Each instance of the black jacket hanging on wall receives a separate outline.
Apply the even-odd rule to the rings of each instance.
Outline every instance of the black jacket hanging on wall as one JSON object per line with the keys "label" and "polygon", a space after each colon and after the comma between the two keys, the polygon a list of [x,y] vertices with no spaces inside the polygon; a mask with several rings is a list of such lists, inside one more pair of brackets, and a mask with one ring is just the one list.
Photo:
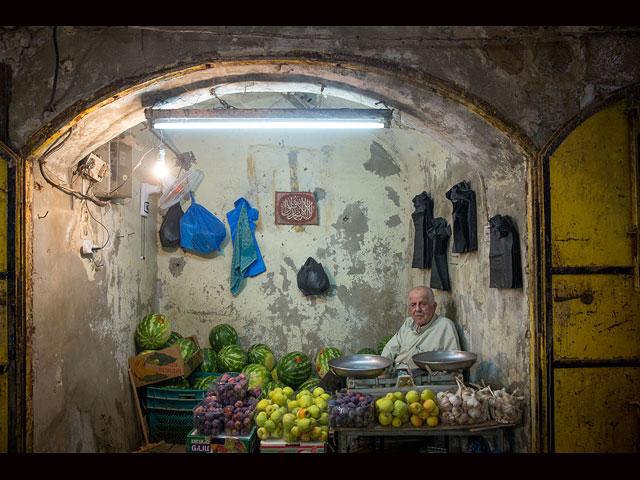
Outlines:
{"label": "black jacket hanging on wall", "polygon": [[453,236],[454,244],[452,252],[456,253],[461,253],[475,251],[477,250],[477,236],[476,199],[475,192],[469,188],[468,182],[463,181],[453,186],[446,194],[446,197],[453,203]]}
{"label": "black jacket hanging on wall", "polygon": [[448,272],[447,251],[448,241],[451,235],[451,229],[444,218],[433,218],[431,227],[428,229],[427,234],[431,239],[433,243],[433,256],[430,283],[430,287],[441,290],[450,291],[450,284]]}
{"label": "black jacket hanging on wall", "polygon": [[412,199],[416,210],[412,213],[412,217],[415,229],[414,245],[414,249],[412,265],[413,268],[431,268],[432,264],[433,248],[433,243],[426,233],[433,219],[433,202],[425,191]]}
{"label": "black jacket hanging on wall", "polygon": [[501,288],[506,289],[522,287],[522,279],[521,258],[519,240],[519,236],[516,227],[508,216],[497,215],[490,219],[490,288]]}

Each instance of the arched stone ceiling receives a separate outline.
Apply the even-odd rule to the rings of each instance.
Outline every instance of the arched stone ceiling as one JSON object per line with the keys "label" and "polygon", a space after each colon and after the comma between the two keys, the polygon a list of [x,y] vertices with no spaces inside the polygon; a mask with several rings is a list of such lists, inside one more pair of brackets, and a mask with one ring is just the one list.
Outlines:
{"label": "arched stone ceiling", "polygon": [[33,136],[26,146],[31,158],[37,158],[72,126],[73,131],[64,144],[47,158],[49,168],[66,170],[94,149],[124,131],[145,121],[144,112],[145,108],[180,108],[213,98],[212,89],[219,98],[244,92],[250,88],[252,93],[289,92],[292,87],[310,94],[324,93],[371,108],[384,106],[395,110],[393,128],[414,130],[431,136],[460,159],[491,177],[503,178],[534,156],[534,151],[527,137],[517,129],[503,122],[490,107],[434,79],[417,78],[362,65],[349,65],[307,60],[214,62],[170,72],[128,87],[120,92],[113,92],[64,123],[49,126]]}

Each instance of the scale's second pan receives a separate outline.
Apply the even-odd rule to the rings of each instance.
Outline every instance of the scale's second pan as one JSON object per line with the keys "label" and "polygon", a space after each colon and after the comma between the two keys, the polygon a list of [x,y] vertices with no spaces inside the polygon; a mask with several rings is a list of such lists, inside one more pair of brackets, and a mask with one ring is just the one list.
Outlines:
{"label": "scale's second pan", "polygon": [[351,355],[347,355],[331,359],[327,362],[331,371],[337,375],[342,377],[359,378],[371,378],[376,377],[382,374],[390,367],[392,363],[391,359],[380,355],[362,354],[355,354]]}
{"label": "scale's second pan", "polygon": [[454,350],[445,350],[441,351],[435,351],[423,352],[413,355],[412,359],[417,366],[426,371],[454,371],[466,369],[473,365],[477,359],[477,354],[471,352]]}

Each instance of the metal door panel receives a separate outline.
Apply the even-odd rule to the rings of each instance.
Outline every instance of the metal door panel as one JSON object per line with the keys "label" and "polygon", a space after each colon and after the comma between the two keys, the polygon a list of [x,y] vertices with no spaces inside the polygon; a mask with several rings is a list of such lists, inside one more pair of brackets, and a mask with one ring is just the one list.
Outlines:
{"label": "metal door panel", "polygon": [[629,174],[628,121],[622,104],[594,115],[577,128],[560,146],[553,155],[549,170],[551,189],[552,267],[584,266],[588,265],[627,266],[632,264],[632,251],[627,232],[631,224],[631,184]]}
{"label": "metal door panel", "polygon": [[618,358],[631,359],[640,357],[640,324],[637,317],[640,310],[640,296],[634,291],[634,279],[632,275],[556,275],[553,279],[554,339],[553,350],[555,360],[569,359],[592,360],[602,360]]}
{"label": "metal door panel", "polygon": [[548,208],[550,235],[549,295],[546,300],[550,322],[547,334],[549,429],[551,450],[557,452],[639,452],[638,407],[633,403],[640,401],[640,296],[636,290],[634,238],[630,233],[637,227],[634,215],[637,199],[634,187],[637,158],[630,157],[636,146],[627,104],[621,103],[600,111],[579,125],[563,142],[548,160]]}
{"label": "metal door panel", "polygon": [[640,410],[631,403],[637,401],[638,385],[640,385],[640,368],[626,367],[609,368],[600,367],[596,368],[564,368],[556,369],[554,375],[555,451],[559,453],[588,453],[592,452],[607,453],[626,453],[637,452],[640,444]]}

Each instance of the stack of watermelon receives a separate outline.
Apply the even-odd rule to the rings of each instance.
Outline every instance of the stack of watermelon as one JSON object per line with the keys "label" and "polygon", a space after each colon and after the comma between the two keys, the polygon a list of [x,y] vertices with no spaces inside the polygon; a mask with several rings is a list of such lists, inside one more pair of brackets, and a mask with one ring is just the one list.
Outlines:
{"label": "stack of watermelon", "polygon": [[279,361],[276,368],[278,381],[279,381],[292,388],[295,390],[312,375],[312,365],[308,356],[302,352],[298,351],[294,351],[284,355]]}
{"label": "stack of watermelon", "polygon": [[328,362],[329,360],[343,356],[342,352],[336,348],[332,347],[326,347],[319,352],[316,357],[316,368],[318,372],[319,377],[323,378],[329,370]]}

